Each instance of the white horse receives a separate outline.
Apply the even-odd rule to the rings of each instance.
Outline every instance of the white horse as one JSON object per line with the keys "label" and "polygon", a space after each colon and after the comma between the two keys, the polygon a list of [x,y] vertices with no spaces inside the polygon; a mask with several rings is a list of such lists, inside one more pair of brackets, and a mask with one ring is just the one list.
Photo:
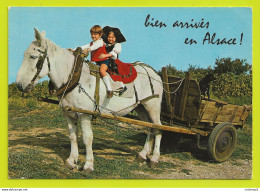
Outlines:
{"label": "white horse", "polygon": [[[24,59],[17,75],[16,82],[17,86],[20,91],[27,92],[36,84],[39,79],[47,75],[56,88],[57,89],[67,82],[73,68],[74,56],[71,52],[56,45],[51,41],[45,37],[45,32],[41,32],[37,29],[35,29],[35,40],[31,42],[29,47],[24,54]],[[152,95],[149,77],[145,74],[145,68],[151,77],[151,82],[154,89],[154,94],[158,94],[160,98],[154,98],[142,104],[139,104],[135,109],[141,119],[142,120],[152,122],[156,124],[161,124],[160,119],[161,103],[163,90],[160,77],[149,67],[144,68],[137,65],[135,67],[138,73],[138,75],[134,83],[139,100],[143,99]],[[79,155],[77,141],[77,123],[80,119],[83,135],[83,141],[86,147],[86,162],[83,169],[86,172],[92,172],[94,169],[94,160],[92,148],[93,136],[91,120],[92,116],[85,114],[73,112],[68,112],[63,110],[68,123],[69,133],[69,137],[71,144],[71,151],[69,157],[65,163],[70,169],[78,168],[77,163]],[[136,103],[136,97],[126,98],[115,96],[111,98],[106,98],[106,88],[102,80],[100,80],[100,107],[100,112],[109,114],[109,110],[118,111],[125,109],[127,114],[134,108],[130,107]],[[160,144],[162,135],[160,130],[156,129],[149,129],[144,147],[138,155],[138,159],[147,160],[149,155],[152,154],[150,161],[151,166],[158,164],[160,153]],[[85,109],[93,111],[95,106],[92,100],[83,93],[80,93],[78,87],[63,96],[59,96],[60,104],[62,109],[67,106]],[[96,77],[90,74],[90,70],[87,64],[84,64],[83,67],[81,77],[79,82],[88,94],[91,95],[93,100],[96,83]],[[45,59],[42,68],[39,69],[37,65],[38,60],[43,58]]]}

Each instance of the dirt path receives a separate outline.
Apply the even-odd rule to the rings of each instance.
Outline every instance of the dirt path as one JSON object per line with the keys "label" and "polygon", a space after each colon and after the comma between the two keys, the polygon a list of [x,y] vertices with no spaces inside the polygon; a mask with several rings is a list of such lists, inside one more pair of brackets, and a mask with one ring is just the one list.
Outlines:
{"label": "dirt path", "polygon": [[[160,166],[158,168],[158,172],[154,171],[135,170],[133,173],[137,175],[142,175],[150,179],[252,179],[252,160],[245,160],[237,159],[239,160],[229,159],[228,161],[221,163],[212,163],[203,161],[195,158],[184,160],[178,157],[174,157],[172,153],[162,152],[160,161],[161,161],[160,165],[164,165],[167,164],[167,167],[163,167],[163,172]],[[10,143],[16,142],[16,144],[10,144],[8,149],[17,151],[23,148],[28,148],[40,150],[48,153],[48,157],[56,158],[62,164],[66,158],[69,151],[61,150],[57,150],[60,148],[53,148],[53,145],[47,145],[54,141],[54,144],[58,145],[62,142],[68,144],[67,130],[58,128],[56,129],[51,129],[47,130],[43,128],[35,128],[24,132],[18,131],[9,131],[9,139]],[[103,148],[93,150],[95,155],[101,157],[105,156],[108,159],[116,159],[125,155],[129,164],[134,162],[135,158],[134,154],[128,151],[123,152],[113,147],[109,149]],[[141,151],[142,145],[131,146],[130,150]],[[122,142],[108,138],[107,141],[118,145],[122,144]],[[84,160],[84,155],[80,154],[80,160]],[[140,166],[147,165],[146,162],[138,164]],[[38,142],[36,145],[35,139],[31,137],[37,137]],[[22,136],[24,141],[20,141]]]}
{"label": "dirt path", "polygon": [[[207,163],[194,160],[184,162],[179,159],[170,159],[175,161],[172,163],[174,163],[176,167],[168,170],[163,173],[164,174],[159,174],[155,176],[154,175],[150,175],[151,178],[160,179],[251,179],[252,177],[252,161],[246,160],[227,161],[222,163],[216,164]],[[169,160],[169,158],[164,157],[163,156],[161,161],[165,160]],[[145,173],[143,172],[139,172],[140,174]]]}

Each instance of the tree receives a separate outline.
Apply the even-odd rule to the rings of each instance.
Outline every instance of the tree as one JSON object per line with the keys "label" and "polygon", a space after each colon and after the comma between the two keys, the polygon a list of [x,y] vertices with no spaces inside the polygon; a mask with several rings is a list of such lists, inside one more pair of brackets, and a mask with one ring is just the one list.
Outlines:
{"label": "tree", "polygon": [[239,59],[231,60],[231,58],[223,58],[219,59],[216,59],[215,65],[217,65],[214,68],[214,72],[219,75],[225,73],[233,73],[237,75],[244,74],[246,74],[251,73],[252,67],[252,66],[247,63],[245,59]]}

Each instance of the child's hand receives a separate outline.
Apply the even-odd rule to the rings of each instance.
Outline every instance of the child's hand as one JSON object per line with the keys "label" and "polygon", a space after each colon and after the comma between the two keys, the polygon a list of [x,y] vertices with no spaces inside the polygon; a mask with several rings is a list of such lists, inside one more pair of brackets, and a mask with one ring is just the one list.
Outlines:
{"label": "child's hand", "polygon": [[102,54],[104,53],[100,54],[99,59],[102,59],[107,57],[106,54]]}
{"label": "child's hand", "polygon": [[88,48],[84,50],[83,51],[84,54],[88,54],[89,51],[90,53],[90,48]]}
{"label": "child's hand", "polygon": [[87,52],[87,49],[86,49],[82,51],[83,54],[87,54],[88,50]]}
{"label": "child's hand", "polygon": [[70,48],[67,48],[67,50],[70,50],[68,51],[74,52],[74,50]]}

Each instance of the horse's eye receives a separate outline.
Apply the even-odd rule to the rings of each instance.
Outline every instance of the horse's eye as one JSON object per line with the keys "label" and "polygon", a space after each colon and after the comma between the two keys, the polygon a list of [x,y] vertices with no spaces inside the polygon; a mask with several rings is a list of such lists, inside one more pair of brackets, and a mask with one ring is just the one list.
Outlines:
{"label": "horse's eye", "polygon": [[37,57],[38,56],[30,55],[31,60],[32,59],[36,59]]}

